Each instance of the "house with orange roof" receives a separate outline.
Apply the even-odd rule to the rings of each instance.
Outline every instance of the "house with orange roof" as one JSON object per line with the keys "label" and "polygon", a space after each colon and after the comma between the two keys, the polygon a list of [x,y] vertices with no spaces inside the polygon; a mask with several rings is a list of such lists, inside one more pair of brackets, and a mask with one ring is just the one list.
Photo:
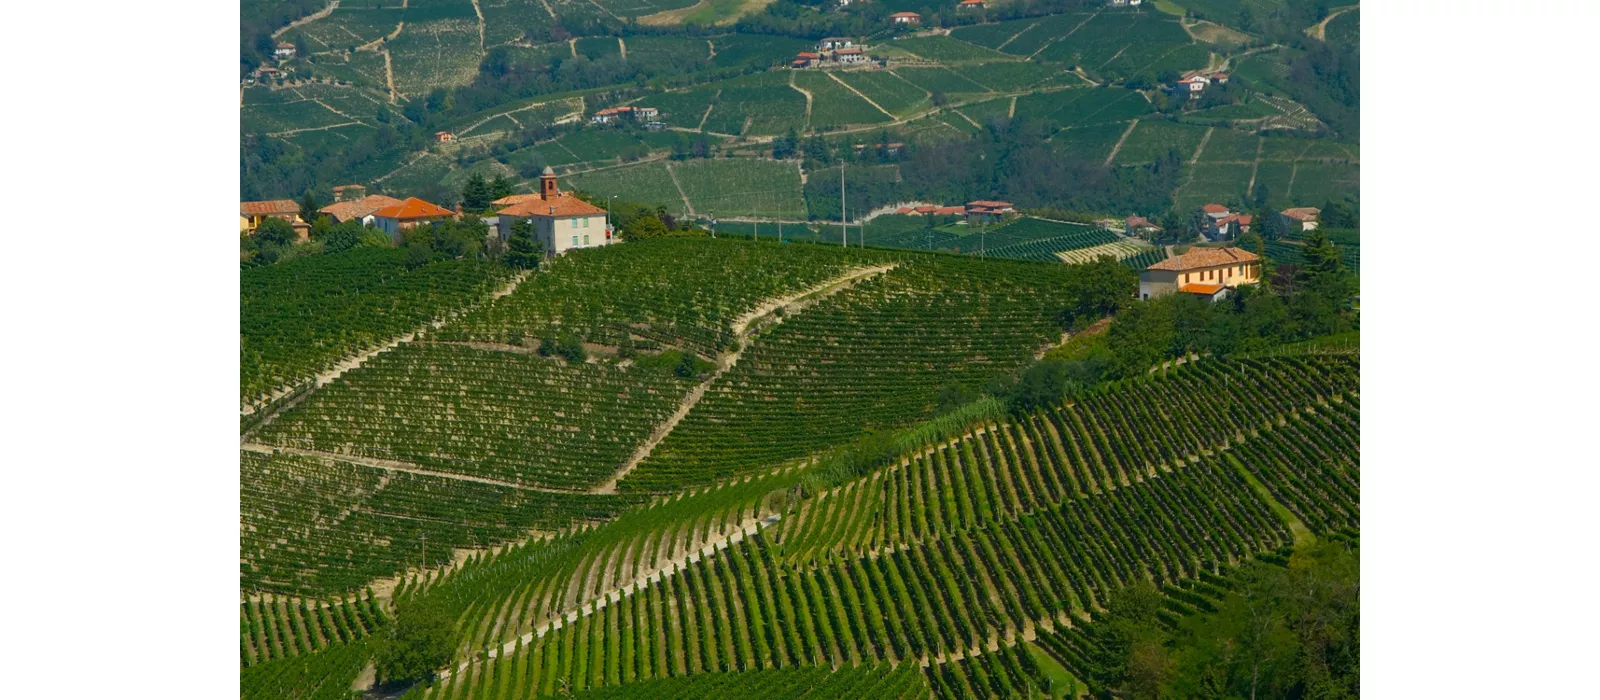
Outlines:
{"label": "house with orange roof", "polygon": [[1279,217],[1284,223],[1286,229],[1297,231],[1308,231],[1316,229],[1319,225],[1320,219],[1320,209],[1315,207],[1297,207],[1279,211]]}
{"label": "house with orange roof", "polygon": [[1129,236],[1147,236],[1161,232],[1161,227],[1142,216],[1135,215],[1125,218],[1125,234]]}
{"label": "house with orange roof", "polygon": [[434,134],[438,143],[452,143],[456,138],[453,132],[447,131],[439,131]]}
{"label": "house with orange roof", "polygon": [[501,240],[509,240],[512,227],[519,220],[534,224],[535,238],[542,246],[547,256],[556,256],[573,249],[605,246],[618,242],[609,224],[607,211],[559,189],[556,174],[547,166],[539,178],[539,189],[537,193],[504,198],[494,203],[507,205],[498,210]]}
{"label": "house with orange roof", "polygon": [[288,199],[245,202],[240,202],[240,233],[252,235],[262,222],[269,218],[278,218],[292,223],[302,240],[309,237],[309,225],[299,218],[299,205],[296,201]]}
{"label": "house with orange roof", "polygon": [[981,223],[1000,219],[1015,213],[1014,205],[1010,202],[991,200],[975,200],[966,204],[964,211],[970,222],[976,220]]}
{"label": "house with orange roof", "polygon": [[898,12],[890,15],[891,23],[898,25],[920,25],[922,19],[919,13],[911,12]]}
{"label": "house with orange roof", "polygon": [[398,242],[403,231],[422,225],[434,224],[443,221],[458,218],[457,212],[431,203],[416,197],[410,197],[396,204],[392,204],[376,210],[371,213],[375,227],[387,233]]}
{"label": "house with orange roof", "polygon": [[374,194],[358,198],[345,198],[318,210],[322,214],[326,214],[336,223],[343,223],[349,221],[357,221],[366,226],[374,226],[376,222],[376,211],[403,204],[403,200],[380,194]]}
{"label": "house with orange roof", "polygon": [[1152,264],[1140,273],[1140,299],[1148,299],[1172,293],[1189,293],[1215,300],[1227,297],[1228,291],[1240,285],[1258,283],[1261,274],[1259,257],[1248,251],[1235,247],[1215,248],[1195,247],[1183,254]]}
{"label": "house with orange roof", "polygon": [[957,10],[965,10],[982,9],[986,7],[984,0],[961,0],[957,6]]}

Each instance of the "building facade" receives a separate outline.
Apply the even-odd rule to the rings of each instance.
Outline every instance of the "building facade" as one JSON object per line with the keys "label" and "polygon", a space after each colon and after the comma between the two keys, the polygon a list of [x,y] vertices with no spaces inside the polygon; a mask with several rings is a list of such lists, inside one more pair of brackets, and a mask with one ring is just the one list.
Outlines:
{"label": "building facade", "polygon": [[1140,273],[1140,299],[1149,299],[1177,292],[1195,294],[1215,300],[1225,297],[1228,291],[1240,285],[1260,282],[1261,268],[1258,256],[1242,249],[1230,248],[1193,248],[1184,254],[1155,263]]}
{"label": "building facade", "polygon": [[556,176],[551,168],[546,167],[541,175],[539,193],[518,195],[496,200],[496,204],[507,205],[499,211],[499,233],[502,240],[509,240],[515,222],[524,221],[533,223],[535,239],[542,245],[547,256],[557,256],[573,249],[598,247],[617,243],[605,210],[559,190]]}

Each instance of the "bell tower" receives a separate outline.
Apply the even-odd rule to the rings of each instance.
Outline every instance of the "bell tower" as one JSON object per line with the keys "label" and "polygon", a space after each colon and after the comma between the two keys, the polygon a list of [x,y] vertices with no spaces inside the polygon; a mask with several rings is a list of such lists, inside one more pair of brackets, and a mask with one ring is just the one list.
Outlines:
{"label": "bell tower", "polygon": [[552,168],[546,166],[539,178],[541,198],[547,200],[555,198],[560,194],[557,185],[557,179]]}

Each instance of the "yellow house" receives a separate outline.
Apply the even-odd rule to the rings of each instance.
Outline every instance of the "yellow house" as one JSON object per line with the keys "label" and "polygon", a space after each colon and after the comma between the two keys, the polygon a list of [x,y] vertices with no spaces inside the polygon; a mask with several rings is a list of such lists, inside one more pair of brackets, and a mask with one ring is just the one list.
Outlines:
{"label": "yellow house", "polygon": [[1140,299],[1147,299],[1175,292],[1194,294],[1215,300],[1225,297],[1228,290],[1242,284],[1254,284],[1260,281],[1261,268],[1258,256],[1240,248],[1202,248],[1196,247],[1180,256],[1172,257],[1149,266],[1140,275]]}
{"label": "yellow house", "polygon": [[240,202],[240,232],[244,234],[253,234],[258,226],[268,217],[280,218],[293,224],[297,231],[309,226],[298,217],[299,204],[292,200],[284,199],[278,200],[247,202]]}

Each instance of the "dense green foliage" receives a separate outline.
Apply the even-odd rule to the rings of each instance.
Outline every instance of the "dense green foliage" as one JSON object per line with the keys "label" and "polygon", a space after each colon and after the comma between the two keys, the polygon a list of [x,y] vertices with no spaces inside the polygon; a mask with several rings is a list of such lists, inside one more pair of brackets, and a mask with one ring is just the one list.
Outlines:
{"label": "dense green foliage", "polygon": [[341,253],[310,256],[285,263],[242,270],[240,276],[240,395],[244,401],[305,380],[346,356],[384,342],[482,298],[505,279],[505,268],[475,260],[434,261],[408,270],[405,252],[397,249],[361,248]]}
{"label": "dense green foliage", "polygon": [[239,697],[244,700],[280,700],[284,698],[302,698],[308,700],[349,700],[353,695],[352,686],[371,656],[370,644],[362,642],[336,644],[317,653],[276,660],[247,668],[241,672]]}
{"label": "dense green foliage", "polygon": [[412,598],[398,602],[395,607],[394,621],[386,629],[376,650],[377,676],[380,683],[403,683],[431,678],[438,669],[447,665],[452,659],[457,642],[453,618],[442,608],[426,598]]}
{"label": "dense green foliage", "polygon": [[373,634],[386,622],[385,616],[370,590],[362,596],[324,601],[280,597],[268,594],[250,598],[240,604],[241,644],[241,665],[251,666],[289,657],[323,651],[343,643],[350,643]]}

